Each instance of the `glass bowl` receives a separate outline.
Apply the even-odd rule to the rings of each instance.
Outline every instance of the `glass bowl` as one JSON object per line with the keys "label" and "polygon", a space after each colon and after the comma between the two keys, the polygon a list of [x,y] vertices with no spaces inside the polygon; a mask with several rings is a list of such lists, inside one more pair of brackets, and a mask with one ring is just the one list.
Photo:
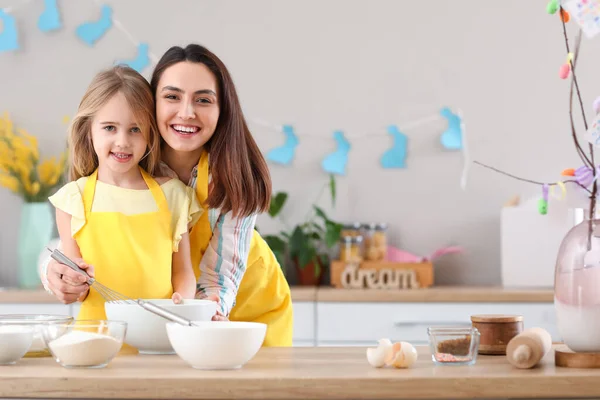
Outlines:
{"label": "glass bowl", "polygon": [[109,364],[121,349],[127,328],[127,322],[106,320],[76,320],[65,324],[45,324],[43,331],[44,340],[55,360],[65,368],[102,368]]}
{"label": "glass bowl", "polygon": [[24,356],[25,357],[50,357],[51,355],[47,348],[44,341],[42,332],[44,324],[49,323],[68,323],[73,321],[73,317],[64,315],[32,314],[2,314],[0,317],[0,324],[6,323],[28,325],[34,327],[33,340],[30,347]]}
{"label": "glass bowl", "polygon": [[428,327],[429,343],[432,355],[433,362],[437,365],[471,365],[475,364],[478,352],[480,337],[480,333],[476,328],[470,327]]}
{"label": "glass bowl", "polygon": [[0,365],[7,365],[14,364],[24,356],[31,346],[34,338],[35,327],[31,325],[0,321]]}

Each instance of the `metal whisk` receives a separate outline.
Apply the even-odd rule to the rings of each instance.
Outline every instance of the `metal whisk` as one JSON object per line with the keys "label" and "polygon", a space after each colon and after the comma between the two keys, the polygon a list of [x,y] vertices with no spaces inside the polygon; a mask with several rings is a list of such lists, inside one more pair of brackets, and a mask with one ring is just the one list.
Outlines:
{"label": "metal whisk", "polygon": [[66,265],[75,271],[82,274],[88,278],[87,282],[90,287],[94,289],[108,302],[113,302],[121,304],[137,304],[143,308],[170,321],[189,326],[195,325],[193,322],[152,303],[141,299],[133,299],[109,288],[91,277],[74,262],[57,249],[53,250],[47,247],[45,248],[51,252],[51,257],[60,263]]}

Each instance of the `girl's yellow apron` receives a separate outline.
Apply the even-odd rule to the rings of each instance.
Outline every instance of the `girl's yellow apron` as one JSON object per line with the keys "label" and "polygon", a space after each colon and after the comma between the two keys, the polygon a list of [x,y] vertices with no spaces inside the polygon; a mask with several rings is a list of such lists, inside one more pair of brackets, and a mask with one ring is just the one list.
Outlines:
{"label": "girl's yellow apron", "polygon": [[[267,332],[263,346],[291,346],[293,330],[293,311],[289,286],[273,253],[267,244],[258,232],[254,231],[252,236],[246,271],[241,281],[235,304],[229,316],[231,321],[240,321],[261,322],[267,324]],[[203,152],[197,168],[196,193],[198,199],[204,210],[202,215],[192,230],[190,236],[192,261],[196,278],[200,276],[199,264],[212,236],[212,229],[210,224],[208,208],[204,203],[208,196],[208,152]]]}
{"label": "girl's yellow apron", "polygon": [[[158,211],[128,216],[117,212],[91,212],[97,178],[97,170],[87,179],[84,190],[83,199],[86,223],[75,235],[75,239],[80,249],[82,257],[86,262],[94,267],[96,279],[102,284],[131,298],[170,298],[172,294],[171,272],[172,268],[172,247],[171,216],[165,196],[157,182],[148,174],[140,168],[143,177],[158,206]],[[92,288],[83,302],[77,319],[106,319],[104,300],[100,294]]]}

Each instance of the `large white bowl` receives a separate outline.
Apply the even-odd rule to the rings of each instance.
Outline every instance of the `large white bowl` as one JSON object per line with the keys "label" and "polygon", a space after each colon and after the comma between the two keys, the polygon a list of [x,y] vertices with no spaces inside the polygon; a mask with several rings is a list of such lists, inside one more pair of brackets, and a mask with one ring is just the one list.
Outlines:
{"label": "large white bowl", "polygon": [[264,323],[228,321],[194,321],[196,326],[186,326],[171,322],[167,323],[167,331],[169,339],[178,356],[191,366],[198,369],[211,370],[234,369],[240,368],[254,357],[264,342],[267,327]]}
{"label": "large white bowl", "polygon": [[[168,339],[166,328],[167,319],[152,313],[135,304],[122,304],[111,302],[105,302],[105,308],[107,319],[127,322],[127,330],[124,342],[138,349],[141,354],[174,354],[175,352]],[[146,299],[150,302],[190,320],[197,321],[210,321],[216,312],[217,303],[210,300],[186,299],[183,304],[174,304],[171,299]]]}

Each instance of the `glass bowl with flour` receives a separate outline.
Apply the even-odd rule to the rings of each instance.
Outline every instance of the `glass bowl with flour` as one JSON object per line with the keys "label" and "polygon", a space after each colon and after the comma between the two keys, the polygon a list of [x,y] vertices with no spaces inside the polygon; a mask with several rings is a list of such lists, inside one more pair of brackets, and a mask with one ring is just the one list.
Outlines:
{"label": "glass bowl with flour", "polygon": [[106,320],[76,320],[65,324],[48,324],[44,327],[43,334],[45,342],[55,360],[65,368],[102,368],[108,365],[121,349],[126,332],[127,322]]}
{"label": "glass bowl with flour", "polygon": [[51,355],[44,341],[42,332],[45,324],[52,323],[64,324],[73,321],[73,317],[66,315],[34,314],[0,314],[0,324],[12,324],[27,325],[33,328],[33,340],[24,357],[50,357]]}
{"label": "glass bowl with flour", "polygon": [[32,344],[34,337],[34,327],[30,325],[26,325],[9,322],[0,322],[0,365],[7,365],[14,364],[24,356]]}

